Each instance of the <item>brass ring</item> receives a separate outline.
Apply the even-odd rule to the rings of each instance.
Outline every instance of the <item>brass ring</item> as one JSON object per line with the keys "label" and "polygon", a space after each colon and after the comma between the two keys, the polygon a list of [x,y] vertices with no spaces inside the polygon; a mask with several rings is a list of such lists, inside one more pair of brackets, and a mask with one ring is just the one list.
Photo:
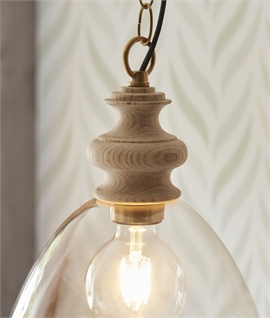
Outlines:
{"label": "brass ring", "polygon": [[[148,2],[147,5],[149,11],[150,19],[150,26],[147,40],[144,42],[141,41],[141,44],[145,46],[149,44],[151,40],[152,35],[153,21],[153,15],[151,6]],[[138,36],[141,36],[141,30],[142,14],[144,10],[144,9],[142,6],[139,13],[138,24],[138,26],[137,30]]]}
{"label": "brass ring", "polygon": [[[129,65],[128,58],[129,53],[132,46],[136,43],[140,41],[144,42],[148,39],[142,36],[137,36],[135,37],[134,37],[130,40],[129,41],[126,46],[123,53],[123,61],[124,67],[128,75],[133,78],[135,73],[136,72],[132,71]],[[156,56],[155,51],[154,51],[150,61],[150,64],[147,70],[148,76],[152,71],[153,69],[155,64]],[[148,46],[152,45],[151,44],[149,41]]]}
{"label": "brass ring", "polygon": [[154,0],[151,0],[150,3],[143,3],[142,0],[139,0],[140,3],[142,8],[146,9],[148,5],[152,6]]}

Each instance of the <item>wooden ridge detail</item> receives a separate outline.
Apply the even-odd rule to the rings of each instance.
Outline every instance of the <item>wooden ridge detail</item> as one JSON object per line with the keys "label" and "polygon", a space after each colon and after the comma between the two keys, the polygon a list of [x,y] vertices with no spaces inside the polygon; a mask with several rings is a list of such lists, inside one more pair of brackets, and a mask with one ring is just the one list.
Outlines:
{"label": "wooden ridge detail", "polygon": [[91,163],[101,168],[105,174],[104,182],[94,191],[94,195],[97,199],[105,201],[129,203],[160,202],[177,199],[181,194],[180,190],[171,183],[170,176],[172,170],[185,162],[187,157],[187,149],[184,143],[162,129],[159,123],[159,114],[162,108],[172,102],[165,98],[165,93],[155,92],[155,88],[151,87],[144,88],[140,87],[122,87],[121,92],[113,92],[110,99],[106,99],[106,102],[117,110],[119,115],[118,121],[112,130],[100,136],[89,144],[88,151],[88,157]]}

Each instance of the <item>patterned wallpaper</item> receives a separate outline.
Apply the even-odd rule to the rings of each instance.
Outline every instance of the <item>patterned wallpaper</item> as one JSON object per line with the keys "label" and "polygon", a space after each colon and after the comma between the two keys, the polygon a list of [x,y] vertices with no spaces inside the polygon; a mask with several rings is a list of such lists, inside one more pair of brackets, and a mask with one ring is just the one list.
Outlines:
{"label": "patterned wallpaper", "polygon": [[[269,311],[267,298],[269,261],[267,251],[269,244],[269,223],[268,208],[269,176],[267,151],[268,147],[268,114],[267,105],[269,88],[268,75],[269,32],[268,1],[178,1],[168,1],[163,30],[157,48],[157,64],[150,78],[150,83],[174,101],[162,111],[161,121],[165,130],[176,135],[186,143],[189,149],[189,157],[187,163],[173,173],[173,181],[182,190],[182,199],[198,211],[217,233],[228,248],[240,269],[251,291],[261,317],[266,317]],[[38,103],[36,133],[37,178],[36,217],[36,251],[39,252],[53,232],[70,213],[92,197],[91,191],[102,181],[102,173],[86,160],[86,148],[88,143],[98,135],[111,129],[115,120],[114,111],[102,100],[129,81],[122,66],[122,51],[128,40],[135,35],[139,6],[138,1],[89,1],[76,1],[38,2],[37,63],[37,99]],[[130,57],[131,66],[135,69],[147,50],[137,45]],[[157,0],[153,5],[154,17],[158,16],[159,4]]]}

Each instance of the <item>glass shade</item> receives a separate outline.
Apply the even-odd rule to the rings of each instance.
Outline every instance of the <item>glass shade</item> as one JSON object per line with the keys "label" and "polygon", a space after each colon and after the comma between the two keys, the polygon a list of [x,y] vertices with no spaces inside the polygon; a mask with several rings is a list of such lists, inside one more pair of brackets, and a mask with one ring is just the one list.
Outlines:
{"label": "glass shade", "polygon": [[[93,294],[95,305],[103,307],[113,308],[115,299],[104,297],[111,287],[107,283],[110,279],[108,274],[115,275],[118,270],[113,265],[106,268],[107,274],[103,276],[105,289],[99,290],[100,286],[94,284],[95,277],[91,265],[104,256],[101,251],[117,238],[119,227],[109,219],[109,208],[98,206],[95,200],[91,200],[71,215],[55,234],[47,245],[34,265],[26,280],[10,317],[136,317],[259,317],[250,293],[236,265],[227,250],[218,237],[205,221],[192,209],[180,200],[175,204],[166,205],[164,219],[155,229],[158,238],[161,242],[161,249],[164,256],[164,263],[160,262],[160,268],[164,270],[179,267],[184,274],[185,280],[181,279],[175,284],[176,288],[184,288],[185,296],[180,310],[173,310],[169,315],[166,310],[162,313],[143,311],[138,310],[132,313],[121,313],[108,310],[104,312],[99,312],[93,307],[89,306],[89,286],[94,288]],[[155,282],[153,280],[148,291],[146,302],[152,297],[152,293]],[[169,294],[171,298],[162,304],[162,308],[171,302],[175,305],[174,294]],[[113,259],[117,249],[114,245],[109,258]],[[124,254],[118,257],[120,264]],[[119,298],[121,302],[125,304],[127,300]],[[146,239],[144,249],[150,241]],[[168,288],[171,281],[167,280]]]}

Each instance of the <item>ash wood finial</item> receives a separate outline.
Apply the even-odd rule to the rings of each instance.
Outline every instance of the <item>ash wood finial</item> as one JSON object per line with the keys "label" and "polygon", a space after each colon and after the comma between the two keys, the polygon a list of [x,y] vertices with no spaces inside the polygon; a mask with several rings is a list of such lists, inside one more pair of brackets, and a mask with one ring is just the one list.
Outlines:
{"label": "ash wood finial", "polygon": [[122,87],[121,92],[112,92],[111,97],[105,101],[119,112],[119,118],[114,128],[110,131],[100,136],[91,143],[88,148],[88,157],[91,163],[101,168],[105,174],[104,182],[94,191],[94,195],[97,199],[105,201],[129,203],[160,202],[177,199],[181,194],[180,190],[171,183],[170,176],[172,170],[185,162],[187,157],[187,149],[185,144],[174,136],[164,131],[160,126],[158,117],[160,112],[163,107],[172,102],[165,98],[165,93],[155,92],[155,88],[151,87]]}

